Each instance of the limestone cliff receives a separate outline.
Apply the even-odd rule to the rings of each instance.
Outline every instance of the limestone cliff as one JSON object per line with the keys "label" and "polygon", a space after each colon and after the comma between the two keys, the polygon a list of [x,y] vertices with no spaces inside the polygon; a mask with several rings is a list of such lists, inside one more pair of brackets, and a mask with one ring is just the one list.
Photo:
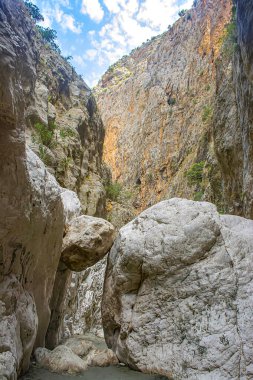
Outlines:
{"label": "limestone cliff", "polygon": [[215,100],[216,84],[216,73],[215,62],[219,56],[225,31],[225,25],[231,21],[231,2],[227,0],[216,1],[210,0],[195,1],[195,7],[178,20],[167,32],[147,42],[109,68],[100,81],[95,91],[102,117],[106,130],[104,154],[104,160],[112,167],[113,179],[138,192],[134,203],[139,210],[160,200],[174,195],[197,199],[208,199],[223,207],[223,200],[220,186],[214,188],[210,184],[210,180],[220,176],[215,157],[211,135],[211,123]]}
{"label": "limestone cliff", "polygon": [[37,51],[33,41],[34,35],[33,26],[30,20],[25,15],[25,11],[22,4],[15,5],[13,1],[0,1],[1,43],[0,65],[1,77],[1,98],[0,137],[1,173],[0,177],[1,243],[0,277],[1,323],[0,331],[1,351],[0,367],[2,375],[15,377],[16,370],[27,370],[30,356],[36,339],[37,344],[43,345],[44,339],[50,316],[49,302],[54,282],[54,278],[60,256],[64,222],[63,209],[60,193],[60,188],[53,177],[48,173],[34,154],[30,151],[26,151],[25,142],[25,99],[29,97],[33,98],[36,74]]}
{"label": "limestone cliff", "polygon": [[[0,228],[0,377],[4,379],[16,379],[18,374],[27,370],[32,351],[35,347],[44,346],[49,323],[55,315],[54,310],[58,305],[55,295],[61,284],[61,293],[65,298],[67,282],[59,283],[58,269],[64,264],[70,278],[70,270],[80,270],[86,268],[96,262],[106,254],[113,240],[113,228],[110,223],[96,218],[80,216],[82,210],[91,214],[102,214],[103,208],[104,190],[99,177],[100,172],[103,137],[103,127],[96,108],[96,104],[87,86],[64,59],[42,44],[34,25],[25,8],[23,3],[12,0],[0,0],[0,57],[1,85],[0,98],[1,107],[0,116],[0,189],[1,193],[0,202],[1,217]],[[52,173],[61,184],[77,191],[82,201],[82,208],[75,192],[60,187]],[[79,251],[79,268],[73,266],[73,252]],[[109,227],[107,236],[97,230],[99,223],[106,228]],[[62,160],[70,161],[61,172]],[[58,334],[59,325],[55,327],[54,334]],[[102,251],[103,240],[108,242]]]}
{"label": "limestone cliff", "polygon": [[253,176],[253,143],[252,126],[253,116],[252,112],[253,106],[252,100],[253,88],[252,66],[253,68],[252,46],[253,30],[252,32],[253,14],[253,3],[246,1],[237,1],[237,32],[232,47],[232,52],[229,56],[222,54],[221,58],[217,63],[217,93],[214,114],[213,130],[215,150],[221,170],[224,190],[225,202],[228,206],[229,212],[253,218],[253,192],[252,194],[253,184],[252,180]]}
{"label": "limestone cliff", "polygon": [[32,149],[37,153],[61,185],[77,193],[81,202],[83,211],[87,214],[100,216],[104,214],[105,194],[101,179],[101,163],[104,134],[104,130],[101,119],[98,113],[96,103],[90,89],[64,58],[40,40],[37,35],[37,48],[40,53],[37,68],[37,74],[35,90],[35,103],[29,106],[27,112],[27,121],[30,128],[27,129],[27,140]]}

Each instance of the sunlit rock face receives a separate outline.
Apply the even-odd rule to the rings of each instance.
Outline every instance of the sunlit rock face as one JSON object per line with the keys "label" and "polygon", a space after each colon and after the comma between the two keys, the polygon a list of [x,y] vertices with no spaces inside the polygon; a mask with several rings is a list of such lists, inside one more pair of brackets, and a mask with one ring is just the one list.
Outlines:
{"label": "sunlit rock face", "polygon": [[135,369],[148,373],[156,373],[178,379],[230,379],[247,378],[252,376],[252,297],[253,221],[236,216],[226,215],[220,216],[213,204],[202,202],[196,202],[175,198],[158,204],[142,212],[138,217],[121,229],[109,255],[103,296],[102,313],[105,336],[108,346],[114,350],[120,360]]}
{"label": "sunlit rock face", "polygon": [[[231,2],[227,0],[216,1],[210,0],[201,0],[196,2],[196,6],[177,21],[168,31],[137,48],[129,56],[125,56],[108,70],[101,79],[96,89],[96,97],[106,131],[104,150],[104,159],[111,166],[114,180],[118,180],[131,189],[138,189],[135,204],[139,211],[161,200],[174,196],[209,200],[223,207],[222,187],[220,183],[220,172],[214,152],[213,142],[211,136],[213,111],[215,102],[216,82],[216,61],[219,56],[225,31],[225,26],[231,19]],[[204,162],[203,183],[190,183],[186,174],[196,162]]]}

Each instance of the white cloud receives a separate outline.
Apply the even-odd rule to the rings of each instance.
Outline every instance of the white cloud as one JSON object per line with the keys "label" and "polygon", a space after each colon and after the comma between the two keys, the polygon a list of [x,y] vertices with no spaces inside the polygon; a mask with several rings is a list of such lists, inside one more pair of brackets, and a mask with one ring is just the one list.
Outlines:
{"label": "white cloud", "polygon": [[193,0],[187,0],[179,6],[177,0],[112,0],[103,0],[104,4],[110,13],[110,20],[102,27],[98,33],[93,32],[89,34],[91,39],[91,43],[93,47],[92,54],[87,49],[86,57],[91,60],[96,60],[97,64],[102,67],[108,66],[121,58],[124,54],[128,54],[131,50],[152,37],[166,30],[169,24],[172,24],[178,17],[178,13],[180,9],[191,7]]}
{"label": "white cloud", "polygon": [[138,0],[103,0],[103,1],[109,12],[116,14],[122,10],[131,13],[129,14],[133,14],[138,11],[139,5],[139,4]]}
{"label": "white cloud", "polygon": [[93,61],[94,61],[95,57],[96,59],[97,53],[98,53],[96,49],[88,49],[87,51],[86,49],[86,54],[85,54],[88,60]]}
{"label": "white cloud", "polygon": [[91,19],[97,22],[103,21],[102,20],[104,16],[104,12],[99,1],[100,0],[82,0],[82,4],[81,13],[86,14],[88,14]]}
{"label": "white cloud", "polygon": [[[53,7],[49,5],[48,5],[42,9],[42,13],[44,17],[44,21],[40,23],[42,26],[47,27],[52,27],[53,20],[54,21],[55,21],[60,25],[63,30],[69,30],[74,33],[79,35],[82,31],[82,23],[76,21],[74,17],[71,15],[67,14],[60,8],[58,4],[57,5]],[[64,4],[68,4],[67,0]]]}
{"label": "white cloud", "polygon": [[80,34],[82,31],[82,24],[76,22],[73,16],[65,14],[63,14],[61,24],[63,29],[68,29],[72,31],[73,33]]}
{"label": "white cloud", "polygon": [[73,62],[79,66],[84,68],[85,67],[87,66],[85,62],[85,60],[83,56],[78,55],[74,55],[73,58]]}
{"label": "white cloud", "polygon": [[140,8],[137,18],[140,21],[146,24],[150,25],[151,28],[156,30],[160,32],[164,31],[168,25],[173,23],[177,17],[180,9],[187,9],[192,6],[193,0],[187,0],[179,6],[177,0],[155,0],[157,1],[149,0],[144,0]]}

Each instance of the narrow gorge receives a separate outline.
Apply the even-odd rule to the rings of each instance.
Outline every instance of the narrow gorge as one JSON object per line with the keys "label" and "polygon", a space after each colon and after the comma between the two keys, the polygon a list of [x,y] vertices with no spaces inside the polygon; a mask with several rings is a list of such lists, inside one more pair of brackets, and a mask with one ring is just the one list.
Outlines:
{"label": "narrow gorge", "polygon": [[253,3],[249,0],[195,0],[191,9],[182,11],[178,20],[164,33],[150,39],[109,67],[92,90],[54,44],[47,42],[36,23],[37,7],[21,0],[0,0],[0,208],[1,212],[0,233],[0,380],[31,379],[68,379],[83,374],[82,378],[129,379],[159,379],[222,380],[253,379],[253,102]]}

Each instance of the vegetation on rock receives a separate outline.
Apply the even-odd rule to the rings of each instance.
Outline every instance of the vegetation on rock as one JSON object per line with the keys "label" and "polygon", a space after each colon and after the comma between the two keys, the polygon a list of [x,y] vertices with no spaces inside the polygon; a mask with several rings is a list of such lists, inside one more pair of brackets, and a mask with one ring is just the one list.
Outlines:
{"label": "vegetation on rock", "polygon": [[[35,131],[36,129],[38,139],[38,143],[40,143],[44,145],[45,146],[49,147],[51,146],[54,135],[54,131],[56,128],[55,124],[51,123],[49,126],[45,126],[44,124],[38,122],[34,125]],[[34,138],[36,139],[35,135]]]}
{"label": "vegetation on rock", "polygon": [[204,161],[200,161],[202,162],[194,163],[186,173],[186,176],[188,181],[190,185],[198,185],[202,182],[203,176],[203,171],[205,164],[205,162]]}
{"label": "vegetation on rock", "polygon": [[44,18],[40,12],[39,8],[36,5],[29,1],[25,1],[25,5],[30,15],[36,22],[43,21],[44,21]]}
{"label": "vegetation on rock", "polygon": [[108,184],[105,186],[106,194],[107,198],[108,198],[113,201],[117,201],[119,197],[122,190],[122,186],[121,184],[117,182],[113,182],[113,183]]}
{"label": "vegetation on rock", "polygon": [[37,29],[41,36],[43,41],[46,43],[48,43],[51,48],[59,53],[61,53],[61,51],[59,47],[56,43],[55,41],[57,37],[57,32],[53,29],[49,28],[45,28],[41,26],[37,25]]}

